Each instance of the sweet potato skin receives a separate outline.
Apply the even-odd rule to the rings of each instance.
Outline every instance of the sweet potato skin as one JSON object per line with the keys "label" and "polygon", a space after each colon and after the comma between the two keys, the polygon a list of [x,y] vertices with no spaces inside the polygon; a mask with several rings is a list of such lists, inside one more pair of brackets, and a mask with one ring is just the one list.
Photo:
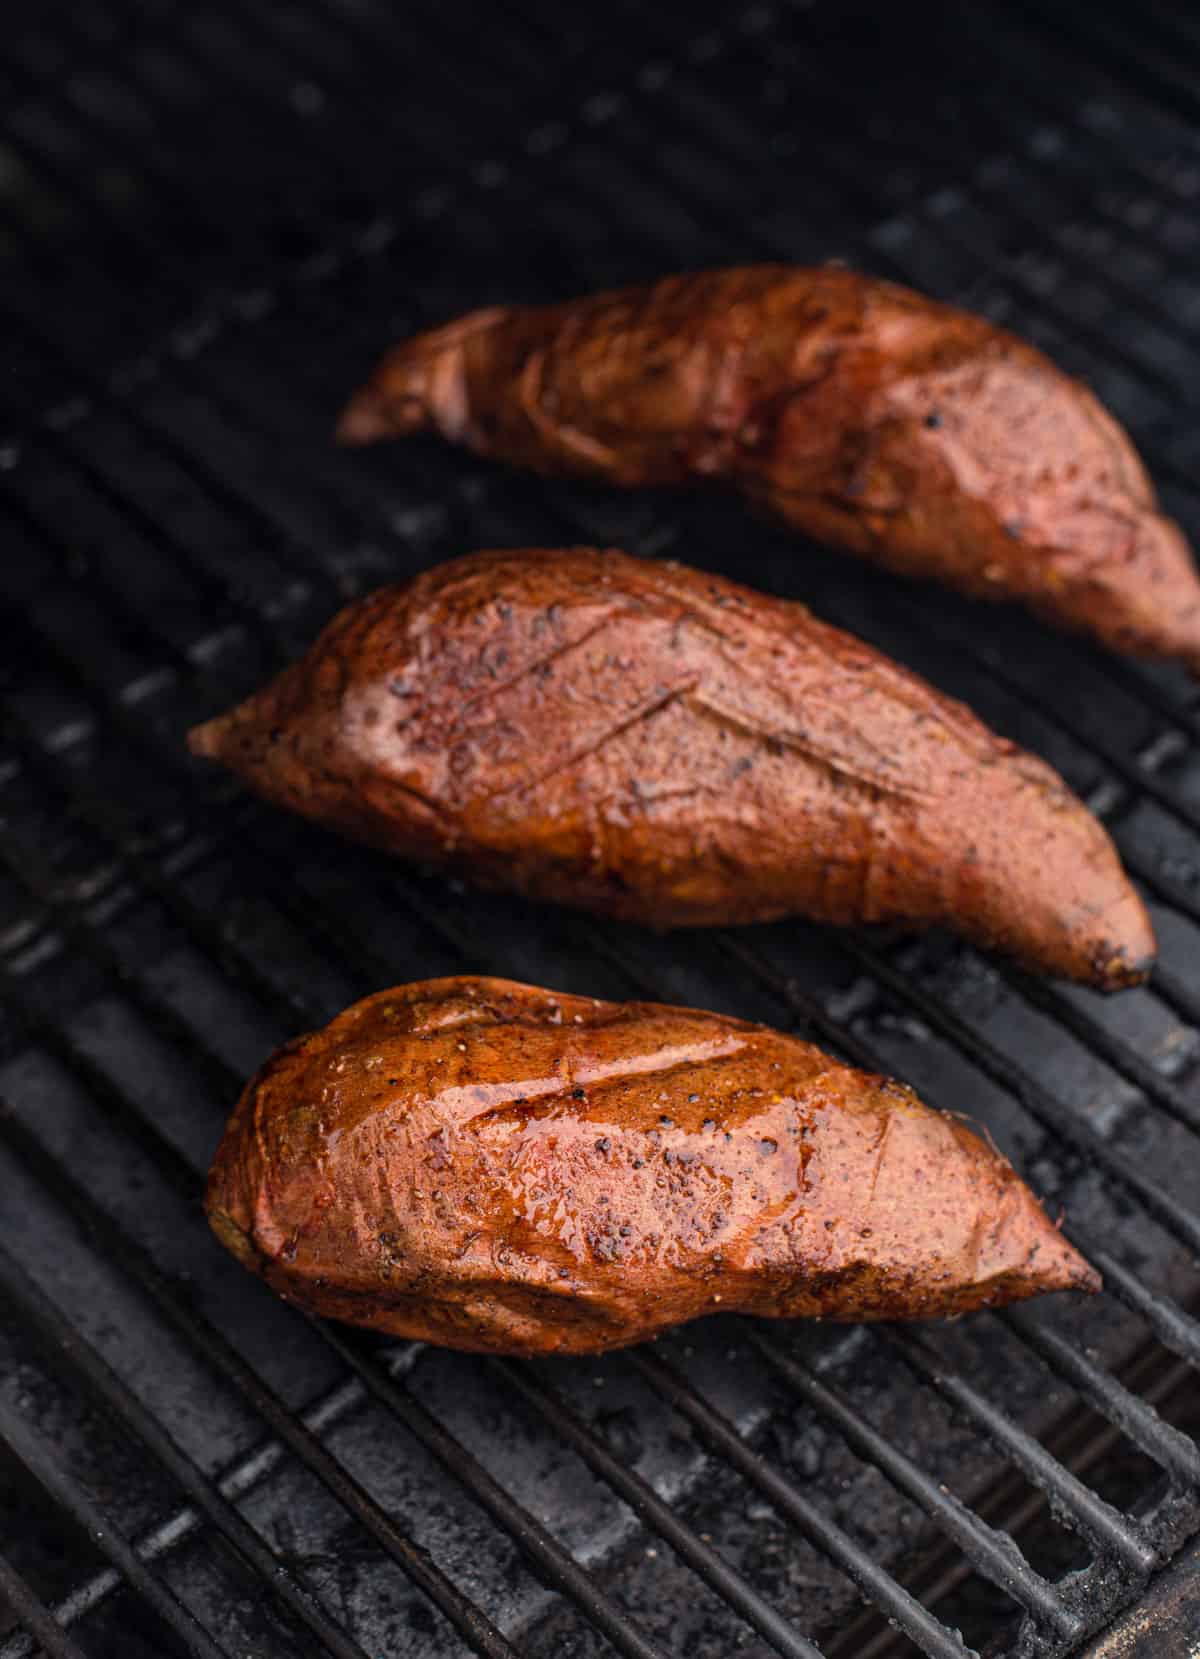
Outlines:
{"label": "sweet potato skin", "polygon": [[407,858],[445,866],[480,883],[659,927],[747,922],[797,914],[839,924],[892,921],[948,925],[1045,971],[1112,989],[1143,977],[1155,949],[1150,925],[1103,829],[1047,766],[986,730],[965,708],[801,607],[686,568],[590,548],[483,553],[456,560],[346,608],[304,658],[248,702],[190,734],[193,749],[227,764],[270,799]]}
{"label": "sweet potato skin", "polygon": [[230,1121],[209,1178],[205,1208],[220,1239],[282,1295],[313,1312],[462,1349],[518,1354],[594,1352],[627,1345],[710,1311],[857,1320],[951,1315],[1063,1288],[1097,1289],[1098,1277],[1054,1227],[1010,1166],[957,1119],[930,1110],[902,1085],[852,1070],[796,1039],[727,1017],[648,1004],[609,1004],[494,979],[437,980],[381,992],[277,1053],[250,1083]]}
{"label": "sweet potato skin", "polygon": [[844,269],[759,266],[681,276],[554,306],[494,308],[418,337],[392,350],[343,414],[338,433],[352,443],[429,428],[484,454],[549,473],[578,474],[628,486],[725,479],[800,530],[914,576],[939,580],[976,596],[1019,599],[1058,625],[1086,632],[1119,651],[1200,663],[1200,584],[1181,530],[1158,512],[1152,487],[1128,438],[1086,387],[1059,371],[1043,354],[982,319]]}

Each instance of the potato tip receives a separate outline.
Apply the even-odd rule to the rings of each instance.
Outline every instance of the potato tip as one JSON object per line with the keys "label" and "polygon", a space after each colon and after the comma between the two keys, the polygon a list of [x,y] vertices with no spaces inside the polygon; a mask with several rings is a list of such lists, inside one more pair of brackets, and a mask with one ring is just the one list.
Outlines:
{"label": "potato tip", "polygon": [[335,428],[335,441],[340,445],[348,447],[366,445],[391,435],[396,430],[387,403],[370,385],[355,393],[341,414]]}
{"label": "potato tip", "polygon": [[188,748],[192,754],[208,759],[215,760],[220,758],[224,723],[223,717],[219,717],[193,727],[187,732],[186,739]]}

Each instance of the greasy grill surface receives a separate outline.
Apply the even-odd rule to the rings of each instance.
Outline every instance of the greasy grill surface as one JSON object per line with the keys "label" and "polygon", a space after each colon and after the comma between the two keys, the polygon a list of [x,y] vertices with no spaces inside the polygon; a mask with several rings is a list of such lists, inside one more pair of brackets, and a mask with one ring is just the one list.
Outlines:
{"label": "greasy grill surface", "polygon": [[[576,24],[525,0],[500,35],[464,6],[321,0],[269,9],[96,0],[47,7],[6,41],[0,145],[0,311],[13,337],[4,378],[0,867],[0,1653],[395,1654],[956,1654],[1051,1656],[1081,1650],[1200,1529],[1197,1435],[1200,1060],[1200,708],[1183,673],[1121,664],[1009,612],[982,611],[801,545],[727,502],[543,486],[422,443],[348,456],[329,444],[336,409],[387,341],[491,300],[541,300],[705,263],[841,257],[1013,325],[1091,382],[1140,441],[1170,510],[1196,538],[1194,377],[1200,352],[1200,26],[1163,4],[1126,21],[1082,7],[971,9],[969,23],[922,8],[605,6]],[[1103,814],[1153,910],[1163,961],[1150,986],[1110,1002],[1036,983],[952,944],[834,936],[801,924],[667,939],[454,889],[256,805],[185,756],[182,732],[263,681],[349,596],[474,546],[600,542],[679,557],[807,602],[910,664],[1056,766]],[[482,970],[591,995],[683,1001],[788,1026],[982,1121],[1107,1275],[1105,1297],[915,1332],[706,1323],[651,1349],[597,1361],[511,1365],[387,1343],[302,1320],[226,1259],[201,1220],[199,1184],[241,1079],[273,1046],[382,984]],[[1195,1551],[1133,1626],[1154,1654],[1155,1606],[1176,1606]]]}

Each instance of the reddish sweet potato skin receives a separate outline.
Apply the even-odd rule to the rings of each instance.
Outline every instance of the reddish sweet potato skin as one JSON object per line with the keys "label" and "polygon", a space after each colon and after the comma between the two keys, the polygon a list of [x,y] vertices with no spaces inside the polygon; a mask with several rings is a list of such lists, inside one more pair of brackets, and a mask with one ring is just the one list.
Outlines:
{"label": "reddish sweet potato skin", "polygon": [[340,437],[354,443],[431,428],[484,454],[550,473],[579,474],[629,486],[725,479],[802,531],[915,576],[937,579],[977,596],[1020,599],[1060,626],[1089,633],[1116,650],[1200,664],[1200,586],[1185,539],[1157,510],[1154,492],[1129,439],[1085,386],[1062,373],[1043,354],[982,319],[845,269],[760,266],[681,276],[554,306],[493,308],[411,340],[391,351],[342,416]]}
{"label": "reddish sweet potato skin", "polygon": [[457,1348],[515,1354],[594,1352],[627,1345],[711,1311],[854,1320],[952,1315],[1064,1288],[1097,1289],[1099,1278],[1059,1233],[1009,1165],[957,1119],[928,1109],[906,1087],[844,1067],[807,1043],[721,1015],[646,1004],[606,1004],[489,978],[430,981],[379,993],[276,1054],[249,1084],[229,1123],[210,1176],[205,1207],[221,1241],[285,1297],[316,1313]]}
{"label": "reddish sweet potato skin", "polygon": [[1044,971],[1112,989],[1143,977],[1154,954],[1151,926],[1104,830],[1046,765],[991,733],[962,706],[805,609],[697,571],[590,548],[482,553],[461,558],[346,608],[304,657],[248,702],[191,733],[192,748],[230,766],[270,799],[407,858],[446,866],[476,881],[658,927],[749,922],[796,914],[839,924],[892,921],[947,925]]}

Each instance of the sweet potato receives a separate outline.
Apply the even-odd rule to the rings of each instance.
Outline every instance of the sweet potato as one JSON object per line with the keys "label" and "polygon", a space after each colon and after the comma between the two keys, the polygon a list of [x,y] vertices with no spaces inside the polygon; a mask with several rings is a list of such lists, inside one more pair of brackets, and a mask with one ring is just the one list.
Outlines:
{"label": "sweet potato", "polygon": [[801,1041],[737,1019],[651,1004],[599,1002],[488,978],[422,982],[373,995],[274,1056],[249,1084],[228,1125],[208,1182],[206,1210],[221,1241],[286,1298],[316,1313],[457,1348],[507,1353],[592,1352],[627,1345],[711,1311],[860,1321],[950,1315],[1065,1288],[1097,1289],[1098,1276],[1058,1232],[1008,1163],[955,1118],[931,1110],[903,1085],[853,1070]]}
{"label": "sweet potato", "polygon": [[553,473],[579,474],[625,485],[677,484],[704,478],[725,479],[801,530],[912,575],[933,578],[980,597],[1020,599],[1059,625],[1090,633],[1114,649],[1200,665],[1200,586],[1181,530],[1157,511],[1154,492],[1128,438],[1085,386],[1061,373],[1043,354],[981,319],[845,269],[762,266],[683,276],[555,306],[487,309],[401,345],[389,353],[343,414],[339,436],[352,443],[432,429],[490,456]]}
{"label": "sweet potato", "polygon": [[795,913],[835,923],[891,921],[947,925],[1043,970],[1111,989],[1143,977],[1154,951],[1151,927],[1103,829],[1047,766],[992,734],[962,706],[801,607],[692,570],[591,549],[484,553],[460,559],[347,607],[305,657],[246,703],[191,733],[192,749],[226,763],[270,799],[407,858],[444,866],[481,883],[660,927],[757,921]]}

